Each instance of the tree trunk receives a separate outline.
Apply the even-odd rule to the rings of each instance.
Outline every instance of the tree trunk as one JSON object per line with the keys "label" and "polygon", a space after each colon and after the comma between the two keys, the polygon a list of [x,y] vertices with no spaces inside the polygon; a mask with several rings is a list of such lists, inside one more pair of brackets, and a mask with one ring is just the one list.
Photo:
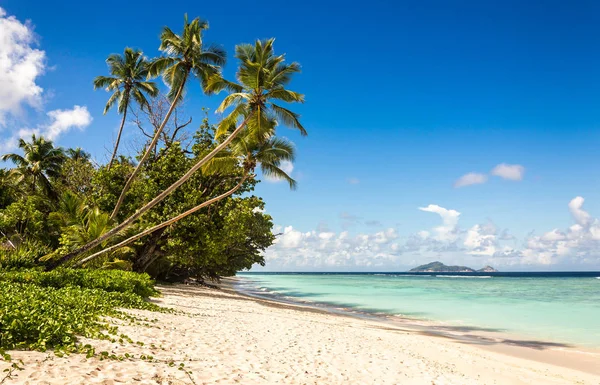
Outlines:
{"label": "tree trunk", "polygon": [[148,158],[157,144],[161,134],[177,104],[183,90],[189,74],[189,70],[185,75],[182,83],[163,121],[157,130],[150,144],[131,175],[127,181],[116,204],[110,217],[112,221],[115,219],[129,189],[130,189],[131,185],[141,170],[142,166]]}
{"label": "tree trunk", "polygon": [[133,264],[133,270],[137,272],[142,272],[145,270],[145,266],[149,261],[154,259],[155,252],[159,242],[162,236],[166,230],[166,228],[162,228],[152,234],[138,255],[136,259]]}
{"label": "tree trunk", "polygon": [[127,112],[128,108],[126,108],[124,112],[123,116],[118,135],[112,155],[107,169],[110,170],[116,156],[120,141],[122,133],[126,120]]}
{"label": "tree trunk", "polygon": [[48,264],[46,269],[51,270],[62,264],[67,262],[91,249],[116,235],[119,232],[127,227],[161,201],[189,179],[194,173],[210,160],[219,152],[229,145],[232,140],[238,135],[248,122],[252,114],[249,114],[244,120],[232,133],[228,138],[216,147],[206,156],[196,164],[178,180],[148,203],[138,210],[132,215],[121,223],[98,238],[58,259]]}
{"label": "tree trunk", "polygon": [[119,243],[110,247],[106,248],[91,255],[76,263],[74,267],[78,267],[104,254],[112,251],[131,243],[140,238],[153,232],[166,227],[186,217],[211,204],[227,197],[231,195],[240,188],[249,175],[246,172],[238,184],[227,192],[202,203],[187,211],[175,217],[160,224],[150,228]]}
{"label": "tree trunk", "polygon": [[136,272],[142,273],[146,272],[147,269],[157,260],[161,257],[164,256],[162,253],[154,253],[150,258],[146,260],[144,264],[140,266],[140,270]]}

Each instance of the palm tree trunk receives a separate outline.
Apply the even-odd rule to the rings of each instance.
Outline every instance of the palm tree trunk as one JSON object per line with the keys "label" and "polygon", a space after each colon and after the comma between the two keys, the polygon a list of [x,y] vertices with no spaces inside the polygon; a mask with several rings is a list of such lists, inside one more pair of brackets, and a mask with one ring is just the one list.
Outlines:
{"label": "palm tree trunk", "polygon": [[131,185],[141,170],[142,166],[148,158],[157,144],[161,134],[177,104],[186,83],[189,72],[189,70],[185,75],[183,80],[171,105],[161,124],[155,134],[152,141],[146,150],[143,156],[127,181],[116,204],[110,217],[112,221],[115,219],[129,189],[130,189]]}
{"label": "palm tree trunk", "polygon": [[126,120],[127,112],[128,108],[126,108],[124,112],[123,116],[118,135],[112,155],[107,169],[110,170],[116,156],[120,141],[124,125]]}
{"label": "palm tree trunk", "polygon": [[239,189],[247,178],[249,174],[245,173],[239,183],[234,187],[225,193],[206,201],[183,213],[178,215],[175,217],[160,224],[150,228],[119,243],[115,245],[102,250],[76,263],[73,267],[78,267],[102,255],[127,245],[138,239],[143,237],[153,232],[168,226],[186,217],[211,204],[227,197],[231,195]]}
{"label": "palm tree trunk", "polygon": [[59,265],[65,263],[97,246],[127,227],[161,201],[189,179],[194,173],[210,160],[218,153],[230,144],[233,139],[239,134],[252,116],[251,112],[244,120],[229,136],[226,140],[221,143],[207,155],[186,172],[181,178],[153,199],[120,224],[103,235],[83,246],[48,264],[46,269],[51,270],[55,268]]}

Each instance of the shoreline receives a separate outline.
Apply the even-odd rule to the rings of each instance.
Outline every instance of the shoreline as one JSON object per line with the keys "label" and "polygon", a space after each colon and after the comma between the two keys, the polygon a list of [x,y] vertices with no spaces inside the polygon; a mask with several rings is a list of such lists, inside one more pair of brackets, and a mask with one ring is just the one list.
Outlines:
{"label": "shoreline", "polygon": [[[50,353],[11,351],[14,360],[24,360],[24,370],[16,372],[5,384],[137,384],[275,384],[351,384],[478,385],[482,384],[511,385],[515,384],[598,385],[600,381],[596,359],[593,363],[580,359],[581,367],[570,367],[568,360],[574,353],[518,346],[514,348],[524,356],[462,341],[455,338],[371,319],[331,313],[325,310],[254,298],[237,293],[230,285],[232,280],[226,279],[220,290],[188,285],[157,286],[163,295],[151,301],[179,311],[175,313],[159,313],[137,310],[126,310],[131,315],[148,320],[140,324],[111,320],[133,343],[81,339],[81,343],[91,343],[98,353],[105,351],[109,354],[134,356],[121,360],[101,360],[99,356],[88,358],[78,354],[58,358]],[[536,357],[538,353],[559,361],[547,363]],[[9,366],[6,362],[0,361],[0,372]],[[181,363],[185,364],[185,370],[177,369]]]}
{"label": "shoreline", "polygon": [[261,301],[270,306],[280,306],[301,311],[311,311],[339,316],[368,320],[382,324],[382,329],[415,333],[436,338],[452,340],[458,343],[474,345],[482,349],[511,356],[581,371],[591,374],[600,376],[600,348],[596,349],[569,343],[564,343],[531,338],[508,332],[470,325],[466,326],[449,325],[439,321],[426,320],[384,313],[377,313],[349,308],[326,303],[316,303],[273,296],[248,293],[236,287],[239,281],[243,281],[244,277],[229,277],[222,279],[221,290],[247,297],[257,301]]}

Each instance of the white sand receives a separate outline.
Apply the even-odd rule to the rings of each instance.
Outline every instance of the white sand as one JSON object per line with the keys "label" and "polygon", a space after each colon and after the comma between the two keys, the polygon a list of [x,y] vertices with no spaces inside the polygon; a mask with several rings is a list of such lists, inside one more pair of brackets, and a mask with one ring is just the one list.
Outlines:
{"label": "white sand", "polygon": [[[101,341],[91,341],[97,352],[105,350],[115,354],[134,354],[136,358],[122,361],[91,359],[76,354],[61,359],[50,354],[32,352],[11,352],[14,358],[24,360],[25,370],[13,373],[13,377],[6,379],[5,384],[294,384],[462,384],[600,384],[600,376],[591,373],[600,369],[592,367],[597,361],[591,360],[588,373],[526,358],[529,352],[541,353],[530,348],[518,348],[520,357],[487,350],[449,338],[443,338],[371,321],[281,306],[271,306],[263,301],[255,301],[232,293],[182,286],[162,288],[164,296],[158,301],[163,305],[179,309],[186,313],[179,315],[136,311],[130,313],[158,320],[150,326],[121,326],[120,331],[135,340],[144,342],[144,346],[113,344]],[[154,356],[153,363],[138,358],[143,354]],[[1,371],[9,365],[0,361],[0,383],[4,375]],[[176,369],[182,361],[189,373]]]}

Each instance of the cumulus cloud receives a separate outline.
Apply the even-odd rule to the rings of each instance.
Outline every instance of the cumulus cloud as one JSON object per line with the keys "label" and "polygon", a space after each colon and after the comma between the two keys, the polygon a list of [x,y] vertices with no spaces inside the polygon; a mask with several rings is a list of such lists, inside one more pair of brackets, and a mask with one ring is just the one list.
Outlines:
{"label": "cumulus cloud", "polygon": [[0,126],[5,126],[8,117],[21,115],[23,106],[28,106],[41,109],[43,89],[36,82],[38,77],[44,73],[45,67],[45,52],[36,48],[36,37],[29,22],[22,23],[13,16],[8,16],[5,10],[0,7]]}
{"label": "cumulus cloud", "polygon": [[475,267],[480,267],[489,264],[500,268],[537,267],[556,265],[574,267],[579,266],[597,268],[600,264],[600,220],[592,217],[583,207],[584,199],[576,196],[567,205],[574,219],[574,224],[564,229],[554,228],[539,235],[531,233],[519,241],[505,229],[500,229],[490,220],[484,223],[472,225],[463,230],[459,226],[460,212],[433,204],[419,208],[420,211],[438,214],[443,224],[426,230],[421,230],[402,238],[394,228],[352,235],[348,231],[336,232],[327,230],[302,232],[290,226],[276,229],[275,233],[282,233],[265,255],[268,270],[336,270],[341,271],[364,270],[400,270],[436,260],[449,264],[460,264]]}
{"label": "cumulus cloud", "polygon": [[351,236],[346,230],[338,233],[313,231],[303,232],[296,229],[288,225],[276,239],[274,245],[268,249],[265,255],[268,270],[302,270],[321,269],[325,270],[388,267],[393,266],[397,256],[397,246],[396,241],[398,237],[396,230],[392,228],[370,234],[361,233]]}
{"label": "cumulus cloud", "polygon": [[[47,120],[32,128],[22,127],[22,121],[25,114],[25,107],[34,108],[43,112],[43,105],[42,100],[44,91],[37,83],[38,78],[44,73],[46,64],[46,56],[44,51],[37,48],[37,41],[31,23],[18,21],[14,16],[8,16],[5,10],[0,7],[0,133],[0,151],[8,151],[16,148],[19,138],[25,138],[34,134],[43,136],[50,140],[56,140],[61,135],[75,128],[83,129],[93,121],[87,107],[75,105],[72,109],[59,109],[47,112]],[[9,130],[2,128],[7,126],[8,118],[13,128]]]}
{"label": "cumulus cloud", "polygon": [[442,225],[435,228],[434,229],[437,234],[436,238],[441,241],[452,241],[456,239],[457,235],[457,225],[460,212],[453,210],[449,210],[440,206],[433,204],[431,204],[426,207],[420,207],[419,210],[438,214],[442,219]]}
{"label": "cumulus cloud", "polygon": [[47,113],[49,119],[47,123],[41,124],[35,128],[31,129],[27,128],[21,129],[16,132],[3,143],[0,147],[0,151],[6,151],[16,148],[19,138],[28,138],[33,134],[44,137],[50,140],[55,140],[61,135],[73,129],[83,129],[91,123],[93,119],[86,107],[75,105],[73,109],[63,110],[54,110]]}
{"label": "cumulus cloud", "polygon": [[467,232],[465,239],[463,243],[469,254],[478,255],[493,256],[497,250],[497,239],[495,226],[484,226],[477,224],[470,228]]}
{"label": "cumulus cloud", "polygon": [[571,200],[568,206],[571,213],[577,224],[584,226],[588,226],[592,217],[587,212],[582,209],[584,201],[583,197],[578,196]]}
{"label": "cumulus cloud", "polygon": [[482,184],[486,182],[488,178],[487,175],[479,173],[475,173],[471,173],[465,174],[455,181],[454,186],[456,188],[477,184]]}
{"label": "cumulus cloud", "polygon": [[525,168],[521,165],[516,164],[512,165],[510,164],[502,163],[493,168],[491,172],[492,175],[500,177],[507,180],[519,181],[523,179]]}

